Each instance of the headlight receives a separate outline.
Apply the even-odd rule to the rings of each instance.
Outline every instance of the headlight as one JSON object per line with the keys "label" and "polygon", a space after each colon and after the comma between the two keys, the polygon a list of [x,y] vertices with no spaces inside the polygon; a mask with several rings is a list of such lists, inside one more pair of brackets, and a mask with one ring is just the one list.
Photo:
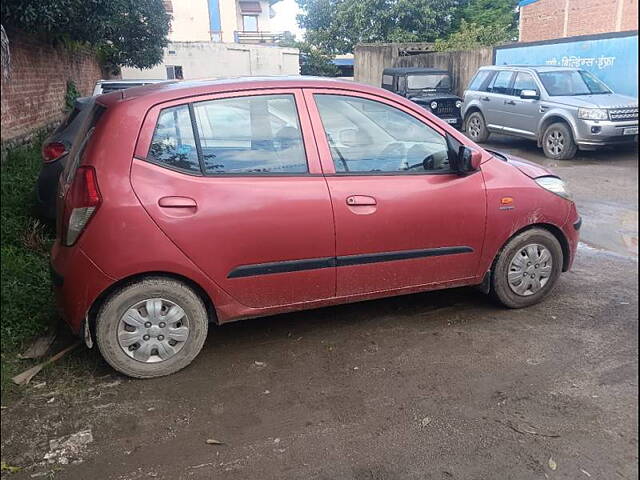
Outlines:
{"label": "headlight", "polygon": [[458,100],[455,104],[458,109],[460,109],[462,107],[463,103],[462,101]]}
{"label": "headlight", "polygon": [[578,113],[578,118],[586,120],[608,120],[608,114],[607,110],[603,109],[591,108],[579,108]]}
{"label": "headlight", "polygon": [[543,188],[564,198],[570,201],[572,197],[564,181],[557,177],[548,176],[546,177],[540,177],[535,179],[536,183]]}
{"label": "headlight", "polygon": [[430,104],[430,108],[434,110],[437,109],[438,105],[439,104],[435,101],[432,101]]}

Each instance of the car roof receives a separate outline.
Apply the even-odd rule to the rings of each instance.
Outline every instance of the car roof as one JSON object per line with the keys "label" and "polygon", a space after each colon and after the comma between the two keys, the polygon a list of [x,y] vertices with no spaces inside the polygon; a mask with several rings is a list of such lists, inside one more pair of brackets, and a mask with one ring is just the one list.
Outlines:
{"label": "car roof", "polygon": [[330,88],[364,92],[380,95],[389,95],[386,91],[379,88],[353,82],[323,77],[301,76],[275,76],[271,77],[242,77],[219,79],[176,81],[168,81],[106,93],[97,97],[97,102],[108,107],[117,103],[128,102],[151,105],[184,98],[225,92],[277,88]]}
{"label": "car roof", "polygon": [[490,66],[486,66],[480,68],[482,69],[487,70],[526,70],[538,72],[559,71],[577,71],[581,70],[580,68],[557,65],[494,65]]}
{"label": "car roof", "polygon": [[114,84],[136,84],[134,85],[143,84],[158,83],[168,81],[165,79],[116,79],[106,80],[102,79],[95,82],[98,84],[107,84],[105,85]]}
{"label": "car roof", "polygon": [[423,73],[446,74],[450,73],[446,70],[441,69],[426,67],[395,67],[391,68],[386,68],[383,70],[383,74],[393,75],[414,74]]}

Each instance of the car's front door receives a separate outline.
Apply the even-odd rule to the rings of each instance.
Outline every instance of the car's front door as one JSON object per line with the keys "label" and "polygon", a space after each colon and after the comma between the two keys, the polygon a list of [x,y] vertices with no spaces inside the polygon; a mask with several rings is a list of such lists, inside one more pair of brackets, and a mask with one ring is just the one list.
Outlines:
{"label": "car's front door", "polygon": [[504,99],[505,106],[504,113],[504,130],[507,132],[530,137],[535,138],[536,134],[537,126],[542,115],[540,111],[540,101],[536,99],[519,98],[523,90],[532,90],[540,93],[540,88],[530,73],[526,72],[517,72],[510,93],[512,98]]}
{"label": "car's front door", "polygon": [[300,90],[262,90],[258,92],[237,92],[174,102],[156,107],[150,112],[141,137],[151,128],[144,157],[134,159],[131,174],[132,185],[142,204],[165,234],[199,267],[224,290],[242,304],[252,307],[270,307],[333,297],[335,293],[335,244],[332,208]]}
{"label": "car's front door", "polygon": [[328,90],[306,90],[305,93],[333,206],[336,231],[337,295],[345,296],[450,282],[461,282],[476,275],[484,237],[486,213],[485,188],[481,172],[462,177],[450,171],[444,131],[420,115],[418,111],[377,96]]}

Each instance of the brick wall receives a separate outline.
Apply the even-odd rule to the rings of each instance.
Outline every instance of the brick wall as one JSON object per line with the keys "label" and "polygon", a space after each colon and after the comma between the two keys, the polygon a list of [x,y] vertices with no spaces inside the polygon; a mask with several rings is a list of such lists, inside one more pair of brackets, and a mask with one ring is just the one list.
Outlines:
{"label": "brick wall", "polygon": [[544,40],[583,35],[634,30],[638,30],[638,0],[540,0],[520,8],[520,42],[526,42]]}
{"label": "brick wall", "polygon": [[79,49],[68,50],[63,47],[55,47],[24,35],[8,32],[11,60],[11,78],[2,80],[1,97],[1,139],[3,146],[20,142],[36,131],[54,125],[60,121],[64,114],[64,109],[67,80],[72,80],[81,95],[91,95],[95,82],[102,77],[100,66],[94,55],[87,50]]}

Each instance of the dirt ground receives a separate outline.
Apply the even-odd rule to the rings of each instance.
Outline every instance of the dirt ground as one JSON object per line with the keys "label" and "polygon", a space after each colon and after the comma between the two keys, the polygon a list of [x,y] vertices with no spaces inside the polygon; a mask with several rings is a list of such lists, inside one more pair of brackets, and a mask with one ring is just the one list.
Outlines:
{"label": "dirt ground", "polygon": [[[457,289],[354,304],[212,327],[202,353],[189,368],[170,377],[145,381],[130,380],[113,373],[92,350],[74,353],[67,366],[46,370],[2,410],[2,461],[24,469],[5,478],[108,479],[343,479],[366,480],[419,479],[638,479],[638,375],[637,150],[589,153],[551,167],[569,182],[585,220],[583,240],[574,269],[563,275],[554,294],[541,304],[518,312],[497,307],[475,289]],[[491,145],[548,165],[532,144],[518,140],[495,138]],[[85,431],[66,443],[56,438]]]}

